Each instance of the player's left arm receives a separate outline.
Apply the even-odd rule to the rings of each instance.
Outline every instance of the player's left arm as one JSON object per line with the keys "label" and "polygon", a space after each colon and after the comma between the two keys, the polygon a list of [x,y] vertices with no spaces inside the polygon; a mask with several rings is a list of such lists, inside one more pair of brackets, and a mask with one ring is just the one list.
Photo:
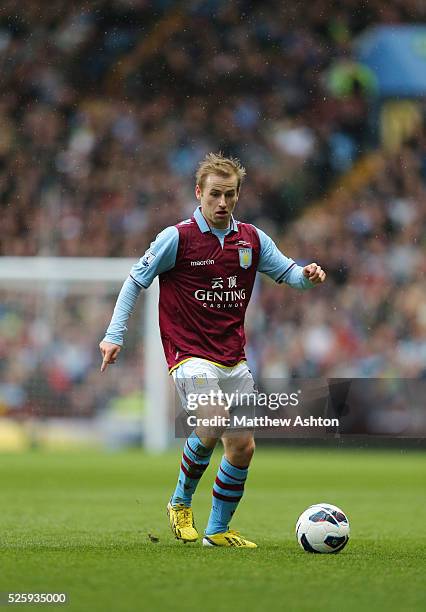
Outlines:
{"label": "player's left arm", "polygon": [[270,237],[266,233],[259,229],[255,228],[258,233],[260,242],[260,254],[258,267],[258,271],[264,273],[280,284],[285,283],[294,288],[305,290],[315,286],[324,282],[326,278],[326,274],[320,265],[315,262],[309,264],[305,266],[300,266],[292,259],[284,255],[278,248]]}

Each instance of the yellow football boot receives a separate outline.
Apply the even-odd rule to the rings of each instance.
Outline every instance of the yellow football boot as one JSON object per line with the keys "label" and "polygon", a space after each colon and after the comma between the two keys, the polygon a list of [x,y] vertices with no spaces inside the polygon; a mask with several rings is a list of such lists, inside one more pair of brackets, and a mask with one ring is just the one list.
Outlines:
{"label": "yellow football boot", "polygon": [[193,516],[192,509],[181,504],[173,505],[169,502],[167,506],[167,513],[169,518],[170,526],[176,538],[183,541],[184,543],[189,542],[195,542],[198,538],[198,533],[195,527]]}
{"label": "yellow football boot", "polygon": [[257,548],[257,545],[241,536],[238,531],[230,530],[229,531],[212,535],[204,535],[203,540],[203,546],[215,546],[236,547],[253,548]]}

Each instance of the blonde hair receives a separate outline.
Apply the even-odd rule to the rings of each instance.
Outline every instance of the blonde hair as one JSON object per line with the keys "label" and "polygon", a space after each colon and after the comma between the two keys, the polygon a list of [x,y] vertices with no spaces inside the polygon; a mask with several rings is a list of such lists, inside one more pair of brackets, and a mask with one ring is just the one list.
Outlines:
{"label": "blonde hair", "polygon": [[222,152],[216,153],[211,152],[206,155],[199,165],[196,174],[196,184],[203,188],[206,177],[210,174],[215,174],[224,177],[228,177],[233,174],[237,177],[238,181],[237,186],[237,192],[239,192],[241,184],[246,174],[246,170],[245,170],[238,158],[226,158]]}

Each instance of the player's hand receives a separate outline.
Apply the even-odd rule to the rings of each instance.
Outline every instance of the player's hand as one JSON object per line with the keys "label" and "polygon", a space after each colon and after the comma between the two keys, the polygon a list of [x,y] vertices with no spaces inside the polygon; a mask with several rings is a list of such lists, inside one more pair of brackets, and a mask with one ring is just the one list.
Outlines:
{"label": "player's hand", "polygon": [[315,263],[311,263],[303,268],[303,275],[311,282],[315,285],[319,284],[324,282],[326,278],[326,274],[319,265]]}
{"label": "player's hand", "polygon": [[116,360],[121,349],[121,346],[116,344],[105,341],[101,341],[99,345],[100,350],[103,358],[100,371],[103,372],[109,364],[115,364]]}

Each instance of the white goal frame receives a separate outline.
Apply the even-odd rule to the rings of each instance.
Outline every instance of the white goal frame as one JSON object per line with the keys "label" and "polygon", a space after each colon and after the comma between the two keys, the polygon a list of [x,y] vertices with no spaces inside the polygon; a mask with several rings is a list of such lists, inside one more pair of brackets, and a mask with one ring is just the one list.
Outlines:
{"label": "white goal frame", "polygon": [[[58,284],[66,283],[72,291],[73,286],[91,283],[102,283],[107,285],[111,295],[117,295],[135,260],[131,258],[15,257],[0,257],[0,288],[28,291],[30,286],[35,289],[48,291]],[[146,406],[144,426],[144,445],[147,450],[153,452],[162,452],[170,445],[168,375],[161,343],[158,321],[158,306],[159,286],[157,278],[146,292],[142,334],[145,343],[144,360]]]}

